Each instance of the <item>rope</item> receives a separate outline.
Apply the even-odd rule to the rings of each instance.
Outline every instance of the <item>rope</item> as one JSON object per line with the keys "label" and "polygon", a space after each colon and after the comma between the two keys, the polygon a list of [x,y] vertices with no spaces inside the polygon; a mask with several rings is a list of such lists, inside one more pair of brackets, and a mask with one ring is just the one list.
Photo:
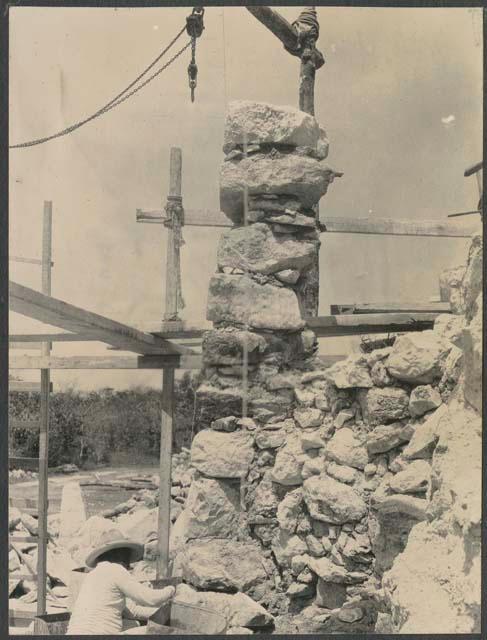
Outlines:
{"label": "rope", "polygon": [[61,137],[70,133],[121,104],[154,79],[171,64],[190,46],[191,40],[181,49],[164,65],[141,84],[129,93],[127,93],[139,80],[151,70],[175,43],[186,30],[185,25],[167,46],[130,84],[107,103],[90,116],[52,135],[22,143],[13,145],[9,145],[9,149],[18,148],[24,148],[41,144],[56,138]]}

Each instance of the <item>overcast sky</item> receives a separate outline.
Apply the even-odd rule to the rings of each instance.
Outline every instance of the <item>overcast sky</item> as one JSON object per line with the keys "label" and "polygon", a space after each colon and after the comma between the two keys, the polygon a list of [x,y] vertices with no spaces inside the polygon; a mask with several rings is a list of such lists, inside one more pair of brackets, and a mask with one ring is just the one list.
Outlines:
{"label": "overcast sky", "polygon": [[[10,254],[32,257],[40,256],[43,200],[53,200],[53,296],[130,324],[160,319],[163,309],[165,228],[135,223],[135,208],[157,208],[164,203],[168,187],[169,147],[180,146],[183,151],[183,198],[187,208],[217,209],[219,172],[226,105],[230,100],[247,99],[286,105],[297,105],[299,62],[242,7],[208,7],[205,13],[205,30],[197,45],[198,83],[194,105],[190,102],[187,78],[188,51],[153,83],[122,105],[70,135],[40,146],[10,152]],[[480,9],[319,8],[320,46],[327,63],[316,74],[316,116],[330,135],[329,164],[344,172],[319,205],[327,215],[445,220],[448,213],[474,209],[478,200],[475,178],[464,179],[464,168],[482,158],[482,22]],[[189,8],[10,8],[10,144],[50,134],[92,113],[126,86],[159,52],[183,25]],[[465,260],[466,240],[323,234],[320,258],[320,313],[327,314],[332,303],[426,300],[438,294],[438,272]],[[187,305],[184,318],[194,321],[205,317],[208,280],[215,270],[218,229],[185,228],[182,261],[183,292]],[[160,383],[158,372],[73,372],[52,372],[55,385],[75,384],[83,388]],[[35,288],[41,287],[38,267],[10,262],[10,279]],[[105,351],[101,344],[56,345],[53,354],[99,354]],[[43,330],[39,324],[12,313],[11,332]],[[343,351],[343,340],[321,340],[322,353]],[[291,21],[299,14],[299,7],[278,9]],[[470,218],[459,218],[454,224],[467,225]]]}

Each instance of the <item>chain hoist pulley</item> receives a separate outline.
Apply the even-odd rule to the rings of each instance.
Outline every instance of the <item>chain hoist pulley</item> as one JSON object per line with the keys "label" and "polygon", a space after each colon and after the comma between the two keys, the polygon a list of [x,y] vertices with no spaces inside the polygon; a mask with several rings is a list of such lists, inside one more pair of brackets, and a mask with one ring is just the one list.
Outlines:
{"label": "chain hoist pulley", "polygon": [[190,15],[186,19],[186,29],[188,34],[191,38],[191,60],[188,66],[188,73],[189,85],[191,92],[191,101],[194,102],[194,92],[197,85],[197,77],[198,69],[195,58],[196,52],[196,39],[201,36],[204,29],[203,19],[204,11],[204,7],[195,7]]}

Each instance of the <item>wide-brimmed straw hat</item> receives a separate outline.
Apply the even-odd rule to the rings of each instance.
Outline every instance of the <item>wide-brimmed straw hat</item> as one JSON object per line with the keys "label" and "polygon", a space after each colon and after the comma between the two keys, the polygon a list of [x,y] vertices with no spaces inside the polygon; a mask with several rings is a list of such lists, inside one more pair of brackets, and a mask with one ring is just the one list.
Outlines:
{"label": "wide-brimmed straw hat", "polygon": [[110,530],[102,532],[90,552],[87,556],[85,562],[86,566],[94,569],[97,560],[101,555],[113,549],[129,549],[131,552],[130,563],[136,562],[142,559],[144,554],[144,546],[137,542],[126,538],[120,530],[114,528]]}

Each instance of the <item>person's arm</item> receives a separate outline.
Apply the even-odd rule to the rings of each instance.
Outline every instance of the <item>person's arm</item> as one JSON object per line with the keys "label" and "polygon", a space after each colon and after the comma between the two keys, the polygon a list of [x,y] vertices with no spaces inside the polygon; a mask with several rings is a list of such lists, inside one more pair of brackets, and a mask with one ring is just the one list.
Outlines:
{"label": "person's arm", "polygon": [[175,592],[174,587],[166,587],[162,589],[152,589],[140,583],[131,576],[129,572],[120,565],[113,565],[117,567],[114,576],[118,587],[125,596],[133,600],[136,604],[140,604],[149,607],[159,607],[164,603],[172,598]]}
{"label": "person's arm", "polygon": [[127,598],[126,600],[125,609],[122,615],[122,617],[132,618],[138,620],[148,620],[158,609],[158,607],[149,607],[138,605],[131,599]]}

